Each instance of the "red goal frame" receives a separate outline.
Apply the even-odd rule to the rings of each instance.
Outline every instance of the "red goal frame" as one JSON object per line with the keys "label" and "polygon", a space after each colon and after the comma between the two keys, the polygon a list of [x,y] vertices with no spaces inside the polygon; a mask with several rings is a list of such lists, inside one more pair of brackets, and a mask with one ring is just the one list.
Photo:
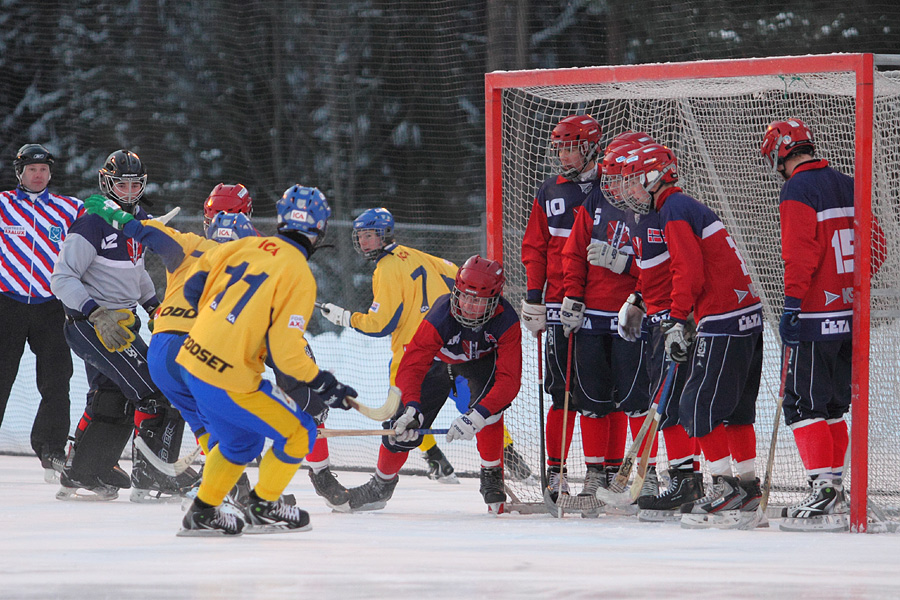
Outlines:
{"label": "red goal frame", "polygon": [[540,86],[590,84],[628,81],[688,79],[832,72],[854,72],[856,80],[855,111],[855,252],[852,384],[851,464],[853,479],[850,505],[851,531],[865,532],[867,527],[869,392],[870,304],[872,208],[874,83],[875,54],[861,53],[701,61],[676,63],[501,72],[487,73],[485,79],[486,191],[487,254],[490,259],[503,261],[502,188],[502,93],[503,89]]}

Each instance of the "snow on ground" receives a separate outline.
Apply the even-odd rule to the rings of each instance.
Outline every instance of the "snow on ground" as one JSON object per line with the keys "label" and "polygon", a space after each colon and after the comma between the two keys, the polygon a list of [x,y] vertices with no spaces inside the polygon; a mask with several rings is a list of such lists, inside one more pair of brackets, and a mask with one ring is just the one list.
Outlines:
{"label": "snow on ground", "polygon": [[[141,505],[130,503],[125,495],[108,503],[62,502],[54,499],[57,486],[44,483],[37,459],[0,455],[0,598],[189,599],[368,598],[390,599],[509,598],[895,598],[900,597],[900,577],[896,573],[900,535],[782,533],[773,528],[751,531],[683,530],[676,524],[644,524],[628,517],[603,517],[591,520],[571,516],[561,520],[545,515],[487,515],[479,493],[477,479],[465,479],[457,486],[444,485],[419,477],[403,477],[385,510],[359,514],[333,514],[314,493],[304,471],[287,488],[311,514],[312,532],[220,539],[175,537],[182,514],[179,504]],[[338,475],[345,486],[361,484],[370,476],[349,471]],[[254,482],[258,473],[251,467],[249,477]]]}

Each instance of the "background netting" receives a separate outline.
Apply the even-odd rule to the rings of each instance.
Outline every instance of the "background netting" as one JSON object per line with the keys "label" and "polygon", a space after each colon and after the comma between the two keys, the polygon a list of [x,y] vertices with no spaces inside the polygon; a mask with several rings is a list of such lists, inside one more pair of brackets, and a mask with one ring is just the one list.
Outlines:
{"label": "background netting", "polygon": [[[578,112],[593,115],[601,124],[605,142],[626,129],[644,131],[674,150],[679,162],[679,185],[688,193],[710,206],[721,218],[740,249],[761,294],[766,322],[763,377],[757,409],[757,468],[762,475],[769,446],[780,375],[780,341],[776,330],[783,303],[783,275],[778,210],[781,182],[764,165],[759,149],[766,126],[773,120],[794,116],[804,119],[816,136],[818,154],[844,173],[854,175],[855,122],[854,117],[856,85],[853,72],[716,79],[631,82],[596,85],[529,87],[502,91],[503,250],[508,279],[506,294],[517,303],[525,294],[525,271],[521,263],[521,241],[536,189],[551,172],[545,155],[551,129],[561,118]],[[900,78],[878,75],[876,83],[873,201],[873,212],[885,232],[887,259],[872,280],[872,295],[869,488],[871,498],[888,506],[900,506],[900,442],[895,423],[900,414],[897,347],[900,342],[900,207],[896,200],[900,191],[900,176],[896,169],[900,139]],[[801,499],[806,493],[806,478],[791,433],[782,423],[777,446],[772,503],[785,503]],[[509,412],[508,427],[515,432],[537,428],[537,349],[532,337],[524,351],[527,366],[521,394]],[[584,468],[579,436],[575,438],[569,464],[570,474],[583,475]],[[538,448],[529,448],[529,461],[538,464]],[[522,488],[522,494],[535,501],[537,490]],[[660,442],[660,461],[665,464],[664,443]]]}

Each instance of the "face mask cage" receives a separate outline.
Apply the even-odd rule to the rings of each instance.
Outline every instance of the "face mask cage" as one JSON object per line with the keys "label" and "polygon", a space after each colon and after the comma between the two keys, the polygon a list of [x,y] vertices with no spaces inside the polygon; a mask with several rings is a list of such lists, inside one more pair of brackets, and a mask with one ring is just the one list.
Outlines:
{"label": "face mask cage", "polygon": [[472,328],[478,327],[486,323],[493,315],[499,302],[499,296],[483,297],[467,291],[462,291],[454,286],[451,296],[451,314],[458,322],[464,326]]}

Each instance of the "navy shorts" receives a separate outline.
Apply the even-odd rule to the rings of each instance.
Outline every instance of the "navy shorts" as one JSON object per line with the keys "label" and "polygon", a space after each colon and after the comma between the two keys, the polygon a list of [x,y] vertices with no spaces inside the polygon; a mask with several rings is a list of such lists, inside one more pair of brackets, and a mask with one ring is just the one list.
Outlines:
{"label": "navy shorts", "polygon": [[849,410],[851,397],[851,365],[852,343],[849,339],[845,341],[823,341],[811,342],[801,341],[792,354],[789,374],[785,384],[785,394],[783,406],[786,425],[792,425],[801,421],[813,419],[839,419]]}
{"label": "navy shorts", "polygon": [[698,335],[691,355],[690,372],[679,402],[679,411],[680,422],[691,437],[704,437],[720,424],[753,424],[755,420],[755,409],[761,377],[763,354],[762,332],[757,332],[746,336],[716,336]]}

